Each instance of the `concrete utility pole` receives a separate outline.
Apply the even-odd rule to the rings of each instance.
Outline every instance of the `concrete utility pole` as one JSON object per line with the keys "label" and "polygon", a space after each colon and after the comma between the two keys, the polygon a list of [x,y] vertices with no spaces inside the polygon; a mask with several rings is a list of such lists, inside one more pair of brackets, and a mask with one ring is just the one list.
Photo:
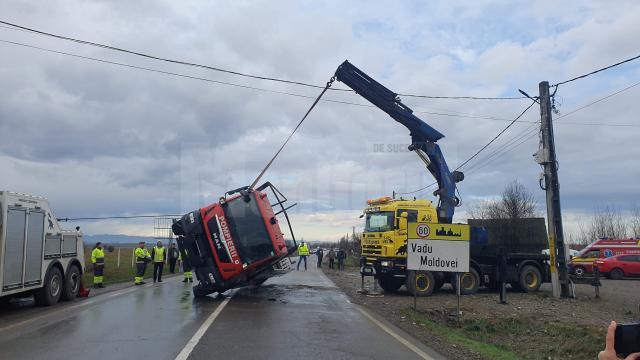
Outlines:
{"label": "concrete utility pole", "polygon": [[548,82],[544,81],[539,84],[539,96],[541,116],[542,144],[542,149],[538,151],[535,155],[537,162],[544,167],[544,189],[546,192],[546,197],[551,271],[553,292],[554,297],[559,297],[568,298],[570,294],[567,267],[567,258],[564,243],[560,199],[557,161],[555,149],[552,116],[552,109]]}

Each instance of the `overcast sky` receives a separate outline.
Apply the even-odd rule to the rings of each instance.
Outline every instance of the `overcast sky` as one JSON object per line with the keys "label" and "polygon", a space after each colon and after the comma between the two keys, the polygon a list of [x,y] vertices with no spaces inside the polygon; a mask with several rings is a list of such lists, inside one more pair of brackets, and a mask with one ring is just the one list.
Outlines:
{"label": "overcast sky", "polygon": [[[244,1],[222,2],[182,1],[4,1],[0,3],[0,19],[46,31],[161,56],[254,74],[324,85],[345,58],[397,93],[434,95],[518,96],[518,88],[537,96],[539,81],[557,82],[639,54],[640,2],[539,1],[533,2],[491,1],[394,2],[384,1]],[[183,213],[215,201],[226,190],[250,184],[313,100],[122,67],[0,42],[0,188],[48,197],[59,217]],[[377,108],[321,102],[265,176],[299,206],[293,210],[294,230],[305,239],[335,239],[362,223],[358,218],[367,198],[414,190],[434,182],[415,154],[403,150],[409,141],[408,131]],[[607,204],[625,210],[640,202],[640,155],[639,86],[572,114],[576,108],[640,81],[640,61],[559,87],[556,98],[560,116],[555,125],[563,210],[569,232],[588,213]],[[515,125],[465,169],[468,176],[458,185],[464,202],[455,219],[463,222],[467,206],[497,196],[508,182],[518,179],[534,193],[544,211],[544,193],[537,185],[540,168],[531,157],[538,147],[538,136],[520,137],[540,119],[536,105]],[[402,98],[422,119],[447,136],[438,142],[453,169],[496,135],[530,100],[487,101]],[[275,83],[157,61],[0,27],[0,39],[79,55],[219,81],[316,97],[318,89]],[[153,234],[152,220],[79,222],[86,233]],[[331,92],[324,98],[366,104],[365,100],[352,93]],[[487,159],[495,149],[509,142],[517,147]],[[434,200],[431,188],[418,196]],[[595,126],[586,124],[631,124],[636,126]],[[385,152],[378,152],[375,144],[383,144]]]}

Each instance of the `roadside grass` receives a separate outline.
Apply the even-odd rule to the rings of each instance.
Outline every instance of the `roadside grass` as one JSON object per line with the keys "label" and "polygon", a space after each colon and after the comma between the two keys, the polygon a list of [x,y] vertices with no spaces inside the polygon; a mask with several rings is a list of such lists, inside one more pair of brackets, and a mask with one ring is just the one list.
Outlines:
{"label": "roadside grass", "polygon": [[[111,252],[105,251],[104,285],[126,282],[133,282],[135,275],[135,264],[132,268],[132,256],[135,247],[120,247],[120,268],[117,267],[118,248]],[[85,272],[83,275],[83,284],[87,287],[93,286],[93,266],[91,262],[91,247],[85,250]],[[153,266],[150,262],[145,273],[145,279],[151,278],[153,273]],[[168,274],[168,264],[165,264],[163,275]]]}
{"label": "roadside grass", "polygon": [[595,358],[603,346],[602,341],[603,336],[602,329],[586,326],[569,326],[558,323],[544,322],[539,322],[532,318],[510,318],[502,319],[481,317],[476,315],[468,315],[462,319],[460,327],[454,322],[447,319],[440,321],[433,320],[426,314],[407,309],[402,313],[413,321],[424,326],[434,333],[443,337],[455,344],[480,354],[485,359],[565,359],[569,358],[580,359]]}

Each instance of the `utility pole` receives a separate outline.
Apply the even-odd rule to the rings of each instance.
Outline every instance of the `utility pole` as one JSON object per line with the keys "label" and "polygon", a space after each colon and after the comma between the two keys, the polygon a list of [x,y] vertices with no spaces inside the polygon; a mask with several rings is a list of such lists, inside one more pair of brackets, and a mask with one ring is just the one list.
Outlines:
{"label": "utility pole", "polygon": [[544,81],[539,84],[539,96],[541,116],[542,148],[535,155],[536,161],[545,168],[542,176],[544,180],[544,189],[546,193],[547,216],[552,284],[554,297],[568,298],[570,294],[567,267],[567,258],[564,243],[559,189],[558,170],[555,148],[552,118],[552,109],[548,82]]}

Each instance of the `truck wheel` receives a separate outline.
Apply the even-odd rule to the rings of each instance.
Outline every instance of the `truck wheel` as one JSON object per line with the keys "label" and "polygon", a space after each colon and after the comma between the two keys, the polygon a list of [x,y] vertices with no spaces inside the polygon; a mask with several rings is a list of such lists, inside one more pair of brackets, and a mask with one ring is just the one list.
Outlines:
{"label": "truck wheel", "polygon": [[36,303],[40,306],[50,306],[56,304],[59,300],[62,294],[64,283],[62,274],[60,270],[56,267],[52,267],[45,276],[44,286],[35,292],[35,299]]}
{"label": "truck wheel", "polygon": [[574,274],[578,277],[583,277],[585,275],[585,271],[584,267],[580,266],[578,266],[574,268]]}
{"label": "truck wheel", "polygon": [[391,276],[383,276],[378,278],[378,283],[383,290],[388,293],[392,293],[397,291],[404,284],[405,280],[401,278],[395,278]]}
{"label": "truck wheel", "polygon": [[614,268],[610,273],[610,278],[613,280],[621,280],[624,276],[624,271],[619,268]]}
{"label": "truck wheel", "polygon": [[[461,286],[460,293],[462,295],[466,295],[475,294],[479,288],[480,278],[478,273],[475,269],[471,268],[469,272],[463,273],[461,275],[460,282]],[[457,292],[457,284],[452,284],[454,288]],[[452,279],[454,283],[455,283],[455,275]]]}
{"label": "truck wheel", "polygon": [[81,281],[80,271],[76,265],[71,265],[68,270],[65,277],[64,287],[63,287],[61,296],[63,300],[70,301],[76,298],[79,292]]}
{"label": "truck wheel", "polygon": [[409,271],[406,282],[406,286],[408,291],[411,295],[418,296],[428,296],[432,294],[435,288],[435,281],[434,276],[431,272],[425,271],[413,271]]}
{"label": "truck wheel", "polygon": [[542,277],[539,269],[534,266],[530,265],[525,265],[520,272],[518,286],[519,289],[524,292],[533,292],[538,291],[541,285],[542,281]]}

